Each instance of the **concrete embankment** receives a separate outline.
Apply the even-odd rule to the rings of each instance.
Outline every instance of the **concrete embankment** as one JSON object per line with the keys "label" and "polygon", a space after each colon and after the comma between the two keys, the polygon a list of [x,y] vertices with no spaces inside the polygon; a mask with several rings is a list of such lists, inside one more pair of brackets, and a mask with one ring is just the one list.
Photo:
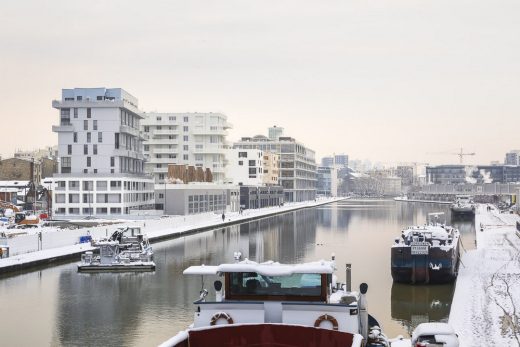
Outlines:
{"label": "concrete embankment", "polygon": [[475,217],[477,248],[464,253],[462,259],[451,309],[449,321],[459,336],[461,346],[520,346],[520,310],[520,239],[516,232],[516,222],[520,220],[519,216],[515,214],[502,214],[493,207],[490,211],[486,205],[479,205]]}
{"label": "concrete embankment", "polygon": [[154,243],[214,229],[264,218],[308,208],[312,208],[346,199],[344,198],[337,198],[335,199],[321,199],[299,203],[288,203],[280,207],[273,207],[254,210],[247,210],[240,214],[236,212],[226,214],[223,221],[221,214],[210,213],[186,216],[177,216],[152,220],[132,221],[123,224],[79,229],[80,230],[60,231],[56,230],[42,234],[44,249],[26,253],[16,254],[17,248],[26,250],[29,244],[33,247],[37,244],[35,235],[16,236],[13,240],[16,246],[11,249],[11,257],[0,260],[0,274],[20,271],[53,264],[72,259],[79,259],[79,255],[86,251],[96,249],[87,244],[77,244],[80,235],[90,234],[94,238],[104,237],[111,234],[116,229],[125,225],[141,227],[143,232],[148,236],[150,242]]}

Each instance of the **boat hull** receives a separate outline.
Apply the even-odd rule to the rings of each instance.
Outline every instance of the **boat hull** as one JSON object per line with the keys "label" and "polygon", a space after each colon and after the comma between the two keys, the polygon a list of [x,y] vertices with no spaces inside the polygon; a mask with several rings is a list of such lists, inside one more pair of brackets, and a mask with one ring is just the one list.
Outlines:
{"label": "boat hull", "polygon": [[474,214],[475,216],[475,208],[471,206],[451,206],[450,209],[453,215],[473,216]]}
{"label": "boat hull", "polygon": [[391,254],[391,272],[393,281],[397,283],[424,284],[432,284],[451,283],[456,279],[457,275],[459,259],[459,251],[458,244],[448,250],[446,250],[441,247],[430,247],[428,254],[420,255],[413,255],[410,246],[396,247],[392,247]]}
{"label": "boat hull", "polygon": [[246,346],[253,346],[262,347],[273,346],[296,347],[330,347],[361,346],[361,336],[327,329],[281,324],[230,324],[232,325],[214,327],[203,329],[196,329],[187,331],[186,338],[171,345],[165,344],[174,347],[201,347],[214,346],[217,341],[219,346],[233,347]]}
{"label": "boat hull", "polygon": [[140,272],[155,271],[155,264],[148,264],[134,265],[78,265],[78,272]]}

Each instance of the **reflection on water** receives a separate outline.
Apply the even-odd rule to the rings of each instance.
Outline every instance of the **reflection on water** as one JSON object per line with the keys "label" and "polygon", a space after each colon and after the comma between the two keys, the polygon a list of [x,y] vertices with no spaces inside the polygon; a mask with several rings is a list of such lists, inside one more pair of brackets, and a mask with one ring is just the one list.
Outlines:
{"label": "reflection on water", "polygon": [[[353,290],[363,281],[369,284],[369,310],[381,322],[388,336],[406,335],[410,328],[426,316],[430,319],[446,319],[453,290],[434,287],[393,286],[390,274],[390,246],[402,228],[414,224],[423,224],[430,212],[449,212],[448,207],[429,204],[415,204],[381,200],[345,201],[344,202],[292,212],[225,228],[217,229],[153,245],[157,269],[154,273],[124,274],[77,274],[75,262],[45,269],[38,273],[32,272],[17,276],[0,279],[0,305],[4,312],[10,312],[8,320],[3,315],[0,333],[6,345],[47,345],[60,346],[107,345],[148,346],[158,344],[186,327],[193,321],[194,307],[191,303],[197,298],[202,285],[200,276],[183,276],[182,271],[190,265],[215,264],[233,261],[233,252],[240,250],[246,258],[257,261],[273,260],[288,263],[304,262],[330,258],[331,253],[335,252],[338,268],[338,278],[345,281],[345,263],[352,263]],[[456,225],[461,231],[466,249],[474,244],[474,226],[469,222],[461,221]],[[207,280],[204,287],[211,288],[212,280]],[[23,335],[21,326],[32,333]]]}
{"label": "reflection on water", "polygon": [[391,310],[392,318],[402,324],[410,334],[418,324],[428,322],[447,321],[449,317],[450,309],[455,286],[453,284],[443,285],[412,285],[395,283],[392,285],[391,300]]}

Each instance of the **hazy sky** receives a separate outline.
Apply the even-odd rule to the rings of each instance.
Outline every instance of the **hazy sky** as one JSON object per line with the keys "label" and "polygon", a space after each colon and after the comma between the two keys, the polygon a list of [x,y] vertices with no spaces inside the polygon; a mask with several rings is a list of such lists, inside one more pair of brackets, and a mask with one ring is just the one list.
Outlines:
{"label": "hazy sky", "polygon": [[317,158],[333,152],[384,162],[414,161],[434,163],[459,161],[455,155],[429,154],[433,152],[453,152],[462,147],[478,154],[467,163],[487,163],[492,160],[502,160],[506,151],[520,148],[520,2],[516,0],[377,0],[305,1],[261,0],[167,1],[93,0],[85,1],[1,0],[0,5],[0,154],[10,156],[16,148],[31,149],[58,143],[50,128],[59,121],[58,111],[51,108],[51,100],[60,97],[61,88],[86,87],[121,87],[138,97],[141,110],[167,112],[224,112],[234,127],[230,133],[230,140],[267,132],[267,127],[275,124],[286,128],[286,132],[317,151]]}

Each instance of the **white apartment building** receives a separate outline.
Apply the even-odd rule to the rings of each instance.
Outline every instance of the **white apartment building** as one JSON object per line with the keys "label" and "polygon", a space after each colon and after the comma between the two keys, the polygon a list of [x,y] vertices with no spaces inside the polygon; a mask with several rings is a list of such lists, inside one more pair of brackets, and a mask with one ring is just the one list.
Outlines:
{"label": "white apartment building", "polygon": [[252,186],[259,186],[263,185],[264,179],[264,170],[263,165],[264,159],[264,155],[263,151],[256,149],[228,149],[227,155],[226,178],[226,182],[237,185]]}
{"label": "white apartment building", "polygon": [[139,127],[142,117],[139,112],[137,99],[122,89],[92,88],[62,89],[62,99],[53,101],[52,106],[60,111],[60,123],[52,128],[58,135],[59,173],[54,175],[53,210],[55,217],[120,215],[130,214],[130,210],[153,208],[155,200],[153,178],[144,174],[144,156],[142,152],[142,138],[139,131]]}
{"label": "white apartment building", "polygon": [[144,118],[141,123],[141,130],[145,139],[144,146],[144,151],[147,161],[145,169],[149,173],[153,174],[156,183],[163,183],[167,177],[168,164],[185,164],[197,167],[208,168],[212,171],[214,182],[222,183],[225,179],[226,151],[228,146],[226,141],[227,131],[231,126],[227,121],[227,117],[219,113],[142,113]]}

